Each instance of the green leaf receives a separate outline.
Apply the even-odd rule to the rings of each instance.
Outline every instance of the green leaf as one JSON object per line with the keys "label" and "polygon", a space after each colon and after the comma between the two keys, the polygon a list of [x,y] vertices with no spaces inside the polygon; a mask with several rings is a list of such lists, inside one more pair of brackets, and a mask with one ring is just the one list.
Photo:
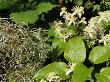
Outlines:
{"label": "green leaf", "polygon": [[40,79],[45,79],[47,75],[51,72],[53,72],[59,76],[63,79],[65,79],[63,80],[67,79],[66,71],[67,67],[67,65],[65,63],[61,62],[55,62],[53,63],[52,63],[48,65],[42,69],[41,69],[34,75],[33,79],[39,80]]}
{"label": "green leaf", "polygon": [[98,12],[100,9],[101,5],[96,4],[96,5],[93,6],[93,11],[97,10]]}
{"label": "green leaf", "polygon": [[43,12],[46,12],[50,10],[54,7],[56,6],[51,4],[52,3],[46,2],[44,3],[40,3],[35,10],[30,10],[18,12],[12,13],[10,15],[10,19],[11,17],[12,21],[16,22],[18,24],[25,25],[30,24],[34,24],[35,22],[36,21],[40,18],[37,16]]}
{"label": "green leaf", "polygon": [[[16,81],[12,79],[10,80],[9,81],[9,82],[13,82]],[[10,78],[9,77],[9,79],[10,79]]]}
{"label": "green leaf", "polygon": [[98,82],[110,82],[110,67],[106,67],[101,69],[100,73],[95,74],[96,78]]}
{"label": "green leaf", "polygon": [[31,24],[35,23],[36,19],[37,21],[39,17],[38,16],[38,15],[35,10],[26,10],[28,11],[21,12],[11,13],[10,15],[10,19],[11,17],[12,21],[16,22],[18,24],[24,25]]}
{"label": "green leaf", "polygon": [[73,0],[76,5],[82,5],[83,4],[83,0]]}
{"label": "green leaf", "polygon": [[98,46],[92,49],[92,52],[91,50],[89,58],[94,64],[98,64],[103,62],[107,60],[110,56],[110,44],[106,44],[105,46]]}
{"label": "green leaf", "polygon": [[42,12],[46,12],[50,10],[56,6],[57,5],[54,5],[49,2],[43,2],[45,3],[41,3],[37,6],[36,10],[38,14],[41,14]]}
{"label": "green leaf", "polygon": [[86,56],[86,52],[85,45],[83,41],[80,37],[76,36],[73,37],[75,38],[73,38],[68,42],[64,52],[64,56],[67,61],[75,63],[83,62],[85,60]]}
{"label": "green leaf", "polygon": [[68,26],[65,24],[63,25],[67,26],[65,27],[69,29],[67,30],[71,33],[73,34],[71,35],[77,35],[77,30],[75,26],[74,25]]}
{"label": "green leaf", "polygon": [[53,49],[54,51],[55,47],[58,51],[58,55],[62,55],[60,54],[64,51],[66,44],[63,39],[59,38],[55,38],[52,42],[52,46],[51,46]]}
{"label": "green leaf", "polygon": [[0,10],[9,8],[9,7],[14,5],[17,1],[18,0],[0,0]]}
{"label": "green leaf", "polygon": [[92,70],[94,69],[92,68],[88,68],[81,63],[77,64],[76,63],[75,69],[74,67],[72,78],[72,82],[84,82],[90,78]]}
{"label": "green leaf", "polygon": [[52,28],[48,30],[48,37],[56,36],[55,35],[55,30],[56,29]]}

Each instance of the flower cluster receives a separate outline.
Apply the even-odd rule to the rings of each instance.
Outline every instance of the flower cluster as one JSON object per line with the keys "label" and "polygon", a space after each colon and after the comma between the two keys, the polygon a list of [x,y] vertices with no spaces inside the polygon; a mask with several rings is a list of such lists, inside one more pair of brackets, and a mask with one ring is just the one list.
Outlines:
{"label": "flower cluster", "polygon": [[[92,39],[96,39],[98,35],[99,36],[101,36],[99,37],[103,39],[104,31],[105,31],[105,27],[103,26],[107,26],[104,24],[108,24],[110,21],[110,11],[106,11],[104,12],[100,12],[98,13],[99,15],[100,16],[92,17],[88,23],[88,24],[84,30],[86,32],[87,32],[91,40]],[[105,40],[105,37],[104,38]],[[102,40],[101,41],[102,43]]]}
{"label": "flower cluster", "polygon": [[67,8],[63,7],[64,8],[61,8],[60,16],[64,16],[62,17],[66,20],[65,21],[67,24],[69,26],[73,24],[76,25],[76,24],[80,24],[81,23],[86,24],[85,17],[81,18],[82,17],[82,13],[83,15],[84,13],[83,9],[84,11],[84,7],[80,6],[82,7],[76,6],[75,7],[74,6],[72,10],[71,8],[72,13],[68,12],[67,13]]}
{"label": "flower cluster", "polygon": [[103,35],[101,40],[99,40],[100,44],[102,41],[104,44],[104,45],[108,43],[110,43],[110,34],[106,34],[104,37]]}
{"label": "flower cluster", "polygon": [[100,16],[99,22],[106,21],[106,22],[110,22],[110,11],[103,11],[105,12],[100,12],[98,13]]}
{"label": "flower cluster", "polygon": [[55,20],[54,24],[55,22],[55,26],[54,26],[56,34],[57,35],[64,40],[65,43],[67,41],[65,40],[72,36],[72,33],[70,32],[69,31],[67,28],[63,28],[62,25],[64,24],[60,21],[56,22]]}
{"label": "flower cluster", "polygon": [[92,17],[89,22],[88,25],[89,26],[85,26],[87,27],[83,30],[88,33],[91,39],[96,39],[97,37],[97,35],[101,35],[103,31],[102,32],[103,29],[101,25],[100,23],[99,25],[99,18],[101,17],[97,16],[98,17]]}

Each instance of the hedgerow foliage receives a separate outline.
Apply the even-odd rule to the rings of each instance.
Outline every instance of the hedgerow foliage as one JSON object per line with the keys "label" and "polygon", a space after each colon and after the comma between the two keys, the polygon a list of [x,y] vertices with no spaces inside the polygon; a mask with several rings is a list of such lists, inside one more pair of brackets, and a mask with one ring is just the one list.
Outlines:
{"label": "hedgerow foliage", "polygon": [[110,82],[110,0],[0,0],[0,10],[3,12],[7,12],[6,17],[8,18],[0,18],[0,81],[17,82]]}
{"label": "hedgerow foliage", "polygon": [[48,56],[47,56],[49,49],[49,45],[45,42],[47,41],[46,36],[45,38],[42,31],[39,27],[39,29],[31,29],[31,30],[27,27],[20,26],[13,23],[7,22],[9,21],[1,20],[0,23],[0,60],[1,58],[3,63],[0,65],[3,65],[7,77],[12,80],[13,78],[15,81],[15,78],[19,80],[20,78],[23,79],[23,78],[30,79],[30,77],[35,71],[36,70],[42,66],[42,65],[45,61]]}

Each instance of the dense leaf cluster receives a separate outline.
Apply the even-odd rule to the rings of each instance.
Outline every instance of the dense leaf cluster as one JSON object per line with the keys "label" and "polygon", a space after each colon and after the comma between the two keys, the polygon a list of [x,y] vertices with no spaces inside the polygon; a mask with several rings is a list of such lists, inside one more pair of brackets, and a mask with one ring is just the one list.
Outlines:
{"label": "dense leaf cluster", "polygon": [[[110,82],[110,12],[110,0],[0,0],[0,37],[0,81],[9,82]],[[7,14],[2,16],[1,16],[3,12],[3,14]]]}

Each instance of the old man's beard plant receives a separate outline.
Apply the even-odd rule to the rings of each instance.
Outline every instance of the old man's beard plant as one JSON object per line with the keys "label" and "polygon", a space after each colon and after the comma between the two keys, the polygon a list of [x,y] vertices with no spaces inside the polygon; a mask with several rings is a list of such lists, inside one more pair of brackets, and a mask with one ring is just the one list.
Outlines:
{"label": "old man's beard plant", "polygon": [[[109,75],[110,77],[109,57],[110,59],[110,38],[109,34],[110,28],[110,11],[99,12],[99,15],[91,18],[90,20],[84,20],[87,18],[83,17],[84,11],[84,7],[80,6],[76,6],[70,11],[70,13],[66,7],[61,8],[60,16],[61,16],[65,19],[62,21],[55,21],[52,26],[49,30],[48,32],[48,36],[50,37],[52,43],[51,48],[53,58],[53,62],[50,64],[39,70],[33,77],[36,81],[37,82],[105,82],[103,81],[108,82],[110,81]],[[105,64],[104,65],[104,66],[101,65]],[[96,68],[99,67],[101,68]],[[56,60],[55,58],[56,56]],[[98,69],[98,73],[97,71]]]}
{"label": "old man's beard plant", "polygon": [[97,13],[100,15],[98,16],[93,17],[89,20],[88,24],[84,30],[84,33],[85,31],[87,35],[88,34],[90,39],[96,41],[98,41],[100,43],[104,43],[105,44],[110,43],[110,11],[103,11],[105,12],[101,12]]}

